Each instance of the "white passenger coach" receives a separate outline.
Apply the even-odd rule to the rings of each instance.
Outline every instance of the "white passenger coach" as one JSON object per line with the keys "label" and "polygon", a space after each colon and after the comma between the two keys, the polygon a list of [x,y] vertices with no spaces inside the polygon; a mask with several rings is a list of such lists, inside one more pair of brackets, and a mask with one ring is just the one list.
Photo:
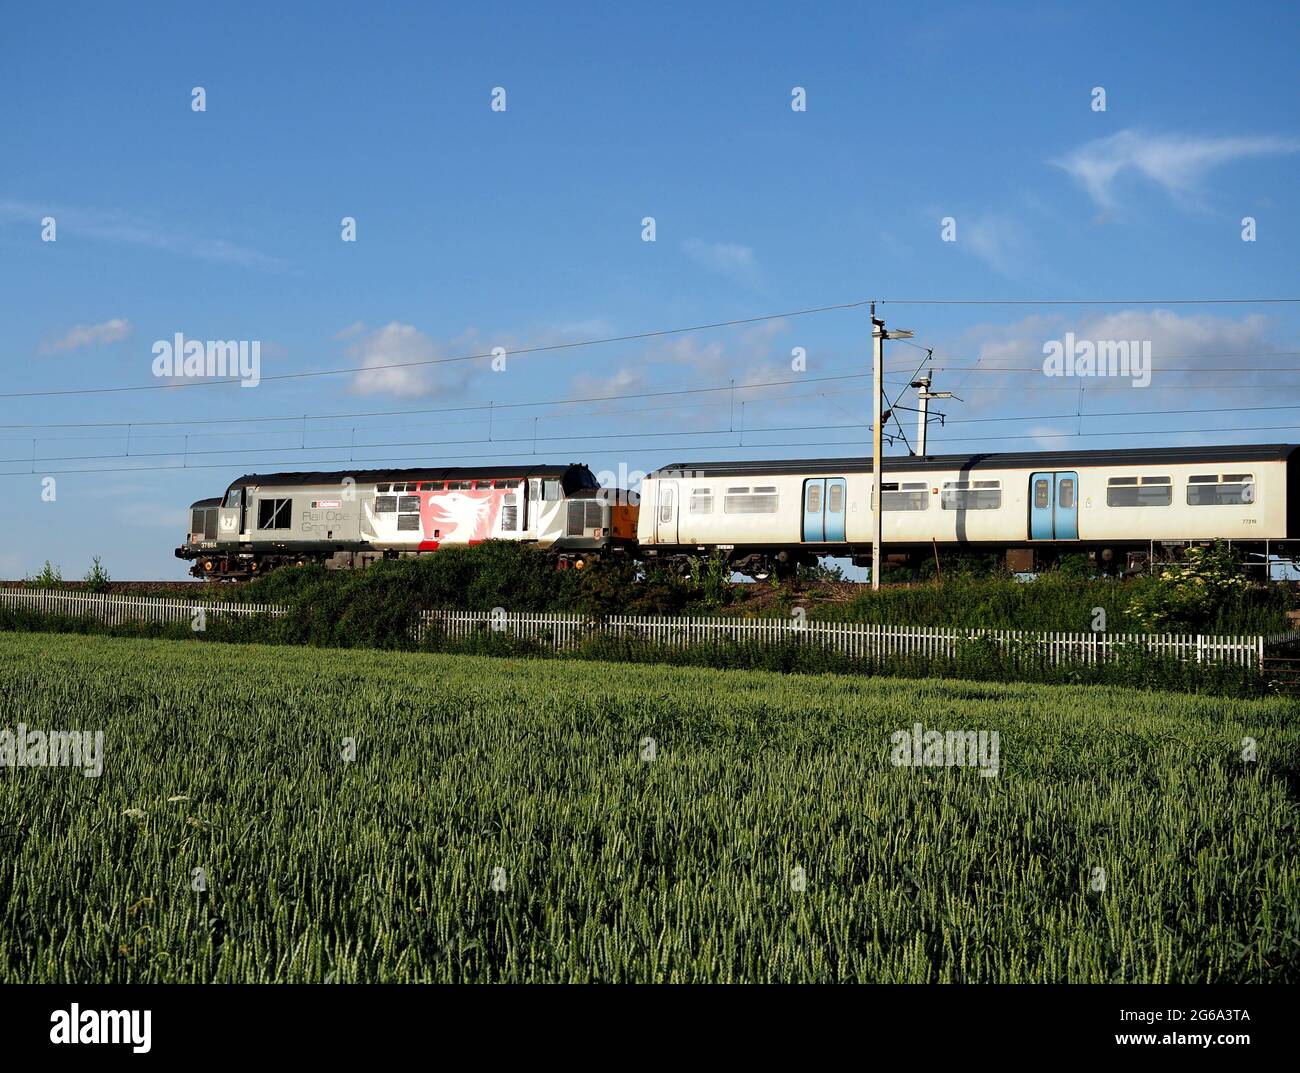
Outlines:
{"label": "white passenger coach", "polygon": [[[1103,563],[1137,570],[1170,546],[1222,539],[1263,563],[1269,555],[1294,555],[1287,542],[1300,541],[1300,446],[1263,445],[886,458],[882,488],[883,540],[888,562],[912,564],[943,549],[1004,550],[1013,569],[1032,570],[1068,552],[1087,552]],[[830,555],[869,562],[872,534],[872,464],[856,458],[675,464],[655,471],[642,482],[638,540],[643,555],[665,557],[720,552],[740,571],[759,575]]]}

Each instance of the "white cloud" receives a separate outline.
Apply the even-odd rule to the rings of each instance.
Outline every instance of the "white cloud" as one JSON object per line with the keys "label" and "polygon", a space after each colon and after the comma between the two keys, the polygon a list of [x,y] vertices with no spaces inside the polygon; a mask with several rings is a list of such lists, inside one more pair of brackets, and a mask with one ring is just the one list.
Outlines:
{"label": "white cloud", "polygon": [[[1112,418],[1108,423],[1121,435],[1125,421],[1132,428],[1158,428],[1161,410],[1212,406],[1216,400],[1228,407],[1253,404],[1248,391],[1223,392],[1224,387],[1242,388],[1258,384],[1280,403],[1297,400],[1300,387],[1279,386],[1277,374],[1248,371],[1251,366],[1284,364],[1267,356],[1281,347],[1269,338],[1272,324],[1264,315],[1252,314],[1236,318],[1156,308],[1080,314],[1037,314],[1009,324],[984,324],[968,330],[954,347],[940,346],[934,388],[955,391],[965,402],[943,408],[955,418],[1009,418],[1068,414],[1084,399],[1084,431],[1098,431],[1097,422],[1086,416],[1087,411],[1133,410],[1134,418]],[[1042,375],[1045,343],[1063,339],[1068,331],[1078,340],[1151,342],[1151,386],[1132,390],[1129,378],[1061,378]],[[1021,432],[1027,425],[1013,422],[1003,427],[985,427],[982,431],[990,435]],[[977,435],[976,426],[956,425],[942,436]],[[989,450],[1016,450],[1014,440],[990,441]],[[1170,416],[1173,427],[1197,423],[1196,416]],[[1026,441],[1051,429],[1039,428],[1023,433]],[[1058,431],[1077,432],[1078,422],[1068,422]],[[947,366],[945,354],[964,355]],[[1059,440],[1047,446],[1066,447],[1070,442]],[[1000,368],[1011,370],[1001,375],[987,370]]]}
{"label": "white cloud", "polygon": [[114,318],[100,324],[85,326],[74,326],[61,336],[47,341],[40,346],[41,354],[53,354],[64,353],[90,346],[105,345],[125,340],[131,334],[132,328],[130,322],[122,318]]}
{"label": "white cloud", "polygon": [[415,397],[459,392],[469,379],[471,362],[440,363],[439,359],[449,357],[437,343],[412,325],[392,322],[361,338],[349,348],[348,354],[365,368],[353,376],[351,391],[356,394],[387,394],[405,397]]}
{"label": "white cloud", "polygon": [[571,384],[570,394],[575,398],[602,398],[641,392],[646,389],[645,369],[624,366],[607,375],[599,376],[584,373],[576,375]]}
{"label": "white cloud", "polygon": [[709,243],[697,238],[692,238],[682,242],[682,249],[688,256],[707,269],[745,287],[754,287],[759,283],[760,275],[754,252],[750,247],[734,243]]}
{"label": "white cloud", "polygon": [[[781,389],[745,388],[745,384],[798,380],[791,367],[788,347],[783,353],[774,340],[791,326],[780,318],[727,334],[724,338],[683,335],[648,343],[635,358],[609,370],[605,368],[575,375],[570,383],[570,398],[603,397],[697,387],[717,388],[733,380],[737,386],[730,391],[678,394],[643,400],[635,406],[652,414],[655,427],[661,432],[680,425],[698,426],[701,420],[726,423],[734,404],[737,421],[741,402],[780,407]],[[616,403],[599,404],[596,413],[632,412]]]}
{"label": "white cloud", "polygon": [[1207,137],[1144,134],[1133,130],[1123,130],[1111,136],[1090,141],[1050,163],[1062,168],[1081,184],[1100,207],[1108,209],[1116,206],[1114,186],[1121,175],[1131,172],[1147,178],[1175,197],[1185,201],[1191,198],[1203,177],[1214,167],[1240,159],[1300,151],[1300,139],[1271,136]]}

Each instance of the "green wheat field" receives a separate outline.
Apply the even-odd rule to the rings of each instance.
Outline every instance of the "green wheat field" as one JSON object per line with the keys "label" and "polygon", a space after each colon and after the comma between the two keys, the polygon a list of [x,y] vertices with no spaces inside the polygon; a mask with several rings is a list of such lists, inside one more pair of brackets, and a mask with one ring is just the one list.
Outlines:
{"label": "green wheat field", "polygon": [[[1293,702],[1229,700],[1116,689],[796,675],[655,666],[0,633],[0,727],[104,731],[103,776],[49,766],[0,768],[0,982],[809,981],[1296,981],[1300,975],[1300,722]],[[991,779],[970,768],[894,766],[889,735],[919,722],[929,729],[999,731],[1000,771]],[[1243,738],[1254,739],[1256,760],[1243,760]]]}

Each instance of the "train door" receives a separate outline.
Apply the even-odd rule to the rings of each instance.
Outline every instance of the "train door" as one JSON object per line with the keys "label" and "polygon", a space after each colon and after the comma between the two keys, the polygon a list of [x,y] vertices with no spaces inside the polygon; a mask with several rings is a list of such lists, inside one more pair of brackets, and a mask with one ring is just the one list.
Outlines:
{"label": "train door", "polygon": [[814,478],[805,480],[803,496],[803,541],[808,542],[841,542],[845,541],[846,482],[845,478]]}
{"label": "train door", "polygon": [[670,545],[678,544],[678,482],[659,480],[657,484],[656,525],[656,543]]}
{"label": "train door", "polygon": [[1042,472],[1032,474],[1030,480],[1030,538],[1037,540],[1078,540],[1078,508],[1077,503],[1078,477],[1076,472]]}

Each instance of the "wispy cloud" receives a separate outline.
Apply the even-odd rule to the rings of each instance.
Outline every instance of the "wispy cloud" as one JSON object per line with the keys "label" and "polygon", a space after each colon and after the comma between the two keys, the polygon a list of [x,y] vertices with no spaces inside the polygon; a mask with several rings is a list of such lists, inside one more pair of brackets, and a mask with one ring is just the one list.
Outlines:
{"label": "wispy cloud", "polygon": [[1289,153],[1300,150],[1300,139],[1276,136],[1202,137],[1170,134],[1147,134],[1132,130],[1123,130],[1111,136],[1093,140],[1050,162],[1064,170],[1083,186],[1094,201],[1105,210],[1117,205],[1115,186],[1121,176],[1131,173],[1145,177],[1179,200],[1190,201],[1206,174],[1215,167],[1241,159]]}
{"label": "wispy cloud", "polygon": [[99,241],[144,247],[212,262],[234,264],[262,270],[277,271],[287,267],[284,261],[225,239],[201,236],[142,219],[121,210],[88,209],[78,207],[41,205],[0,197],[0,222],[29,224],[38,229],[40,220],[47,216],[53,217],[58,225],[60,242],[77,235]]}
{"label": "wispy cloud", "polygon": [[741,286],[748,287],[757,287],[762,279],[753,248],[739,244],[723,242],[709,243],[697,238],[691,238],[682,242],[682,249],[690,258],[708,270],[724,277]]}
{"label": "wispy cloud", "polygon": [[130,336],[132,329],[130,322],[122,318],[114,318],[102,323],[88,326],[74,326],[59,337],[47,340],[39,348],[41,354],[57,354],[69,352],[86,347],[104,345],[122,341]]}
{"label": "wispy cloud", "polygon": [[1022,278],[1028,274],[1033,254],[1033,244],[1028,230],[1023,223],[1011,216],[986,213],[968,220],[960,221],[957,237],[957,246],[970,252],[996,271],[1006,276]]}

